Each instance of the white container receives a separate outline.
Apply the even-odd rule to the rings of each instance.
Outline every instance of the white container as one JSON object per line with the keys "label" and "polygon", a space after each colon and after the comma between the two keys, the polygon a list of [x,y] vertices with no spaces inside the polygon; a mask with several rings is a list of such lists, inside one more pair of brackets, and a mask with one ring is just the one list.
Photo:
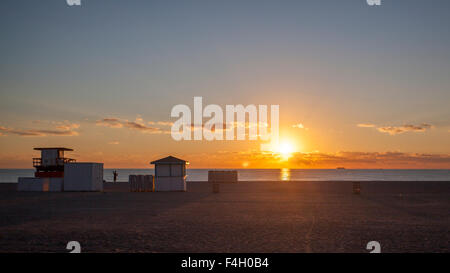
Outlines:
{"label": "white container", "polygon": [[58,192],[62,191],[63,187],[63,178],[57,178],[53,177],[49,178],[22,177],[18,177],[18,186],[17,190],[20,191],[28,191],[51,192]]}
{"label": "white container", "polygon": [[103,191],[103,163],[83,163],[79,162],[77,163],[68,163],[64,164],[64,191]]}
{"label": "white container", "polygon": [[208,182],[217,183],[234,183],[238,182],[238,172],[236,171],[208,171]]}
{"label": "white container", "polygon": [[46,185],[48,182],[48,188],[47,186],[48,191],[53,192],[61,192],[63,189],[63,183],[64,179],[62,178],[43,178],[44,180],[44,189],[46,189]]}

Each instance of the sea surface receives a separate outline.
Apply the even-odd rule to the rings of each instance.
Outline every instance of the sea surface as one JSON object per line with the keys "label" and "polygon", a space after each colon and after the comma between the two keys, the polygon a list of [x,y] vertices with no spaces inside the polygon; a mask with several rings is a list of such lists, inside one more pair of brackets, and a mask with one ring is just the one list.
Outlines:
{"label": "sea surface", "polygon": [[[411,170],[387,169],[345,169],[341,170],[335,169],[236,169],[238,172],[238,179],[242,181],[450,181],[450,169],[428,170],[421,170],[415,169]],[[147,169],[104,169],[104,180],[109,181],[113,181],[113,170],[118,171],[118,182],[127,182],[129,174],[154,174],[154,169]],[[17,182],[17,177],[30,177],[34,176],[34,169],[0,169],[0,183]],[[187,169],[187,181],[207,181],[208,173],[208,169]]]}

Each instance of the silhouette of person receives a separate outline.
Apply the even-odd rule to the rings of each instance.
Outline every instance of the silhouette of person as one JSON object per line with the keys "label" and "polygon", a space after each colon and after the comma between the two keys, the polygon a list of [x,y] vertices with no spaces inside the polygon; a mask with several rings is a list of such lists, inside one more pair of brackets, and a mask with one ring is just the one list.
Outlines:
{"label": "silhouette of person", "polygon": [[116,170],[114,170],[113,173],[113,179],[115,183],[117,180],[118,174]]}

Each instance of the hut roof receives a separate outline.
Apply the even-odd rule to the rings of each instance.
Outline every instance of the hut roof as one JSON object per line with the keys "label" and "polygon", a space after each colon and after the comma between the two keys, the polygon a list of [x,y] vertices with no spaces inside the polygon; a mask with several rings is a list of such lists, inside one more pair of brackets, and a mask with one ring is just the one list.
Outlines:
{"label": "hut roof", "polygon": [[39,148],[34,148],[34,150],[56,150],[69,151],[73,151],[73,149],[62,147],[37,147]]}
{"label": "hut roof", "polygon": [[188,163],[187,161],[171,156],[170,156],[157,160],[153,161],[149,164],[176,164],[176,163],[180,164],[184,164]]}

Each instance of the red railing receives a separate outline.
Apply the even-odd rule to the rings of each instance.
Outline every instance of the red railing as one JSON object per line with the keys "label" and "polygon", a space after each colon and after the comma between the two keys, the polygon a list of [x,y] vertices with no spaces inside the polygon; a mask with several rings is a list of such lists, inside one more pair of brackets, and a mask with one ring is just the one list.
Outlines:
{"label": "red railing", "polygon": [[[55,164],[56,162],[56,166],[64,165],[66,163],[76,162],[76,160],[75,159],[67,158],[57,158]],[[33,158],[33,167],[38,167],[42,166],[42,158]]]}
{"label": "red railing", "polygon": [[35,167],[40,166],[42,162],[42,158],[33,158],[33,167]]}

